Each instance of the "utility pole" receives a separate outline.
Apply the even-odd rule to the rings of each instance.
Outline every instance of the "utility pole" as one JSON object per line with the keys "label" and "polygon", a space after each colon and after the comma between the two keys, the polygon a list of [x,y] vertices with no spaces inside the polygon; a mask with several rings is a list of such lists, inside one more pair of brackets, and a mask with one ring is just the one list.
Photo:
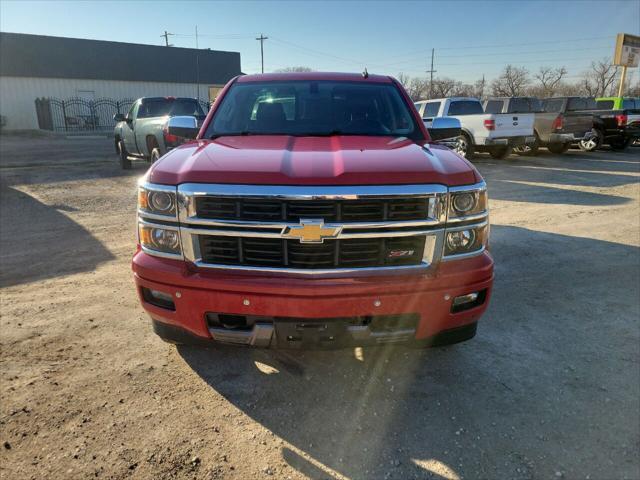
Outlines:
{"label": "utility pole", "polygon": [[264,73],[264,55],[263,46],[264,40],[269,39],[261,33],[260,37],[257,37],[256,40],[260,41],[261,57],[261,72]]}
{"label": "utility pole", "polygon": [[169,32],[165,30],[163,35],[160,35],[160,36],[165,38],[165,46],[170,47],[168,46],[173,46],[169,44],[169,39],[168,41],[169,36],[173,35],[175,34],[169,33]]}
{"label": "utility pole", "polygon": [[479,94],[480,99],[483,99],[485,84],[485,75],[483,72],[481,87],[480,92],[480,96]]}
{"label": "utility pole", "polygon": [[431,69],[425,72],[430,74],[429,93],[429,98],[431,99],[433,95],[433,73],[435,73],[434,66],[434,54],[435,50],[436,49],[432,48],[431,61]]}
{"label": "utility pole", "polygon": [[[197,94],[196,98],[200,101],[199,92],[200,94],[199,87],[199,52],[196,52],[196,76],[197,90]],[[195,28],[196,50],[200,49],[199,48],[198,41],[198,27],[196,24]]]}

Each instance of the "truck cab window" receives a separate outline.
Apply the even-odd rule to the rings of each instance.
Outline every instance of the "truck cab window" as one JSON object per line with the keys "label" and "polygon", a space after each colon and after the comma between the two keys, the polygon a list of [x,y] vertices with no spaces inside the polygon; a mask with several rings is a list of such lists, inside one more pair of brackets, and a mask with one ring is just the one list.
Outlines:
{"label": "truck cab window", "polygon": [[438,112],[440,108],[441,102],[430,102],[425,105],[425,109],[423,114],[422,117],[425,118],[429,117],[429,118],[437,116]]}
{"label": "truck cab window", "polygon": [[484,109],[485,113],[497,114],[502,112],[504,101],[500,100],[489,100],[486,105]]}
{"label": "truck cab window", "polygon": [[563,107],[564,101],[563,99],[550,99],[543,102],[542,108],[544,112],[553,113],[557,113],[561,112]]}
{"label": "truck cab window", "polygon": [[469,115],[480,114],[484,113],[481,103],[479,101],[469,100],[452,101],[449,106],[448,115],[455,116]]}

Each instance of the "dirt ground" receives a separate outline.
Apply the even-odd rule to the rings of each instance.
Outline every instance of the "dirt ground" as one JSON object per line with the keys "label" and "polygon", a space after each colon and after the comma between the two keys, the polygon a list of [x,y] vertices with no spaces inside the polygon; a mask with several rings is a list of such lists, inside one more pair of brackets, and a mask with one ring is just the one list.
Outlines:
{"label": "dirt ground", "polygon": [[110,139],[15,139],[0,136],[1,179],[0,268],[1,303],[0,410],[0,477],[7,479],[149,479],[280,478],[591,479],[640,479],[640,147],[625,153],[604,151],[588,154],[573,150],[561,157],[544,152],[537,158],[510,157],[506,162],[481,158],[476,163],[487,181],[491,198],[492,246],[497,272],[493,300],[474,340],[456,346],[425,351],[386,347],[303,353],[226,348],[173,347],[156,338],[136,298],[129,264],[135,242],[135,184],[145,165],[125,174],[118,168]]}

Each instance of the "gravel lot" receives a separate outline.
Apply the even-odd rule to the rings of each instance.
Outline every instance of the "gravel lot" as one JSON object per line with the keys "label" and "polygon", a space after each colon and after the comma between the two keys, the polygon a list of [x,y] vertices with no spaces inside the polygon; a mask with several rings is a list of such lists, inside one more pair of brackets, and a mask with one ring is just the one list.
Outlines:
{"label": "gravel lot", "polygon": [[119,170],[110,139],[37,139],[0,137],[1,210],[0,239],[1,331],[0,390],[0,477],[5,478],[154,478],[163,479],[264,478],[609,479],[640,479],[640,147],[625,153],[604,151],[588,154],[573,150],[561,157],[544,152],[537,158],[512,156],[508,161],[476,160],[491,195],[492,247],[497,267],[495,293],[475,339],[462,345],[426,351],[392,348],[297,353],[227,348],[172,347],[156,338],[136,298],[129,265],[135,242],[135,183],[145,166],[126,173]]}

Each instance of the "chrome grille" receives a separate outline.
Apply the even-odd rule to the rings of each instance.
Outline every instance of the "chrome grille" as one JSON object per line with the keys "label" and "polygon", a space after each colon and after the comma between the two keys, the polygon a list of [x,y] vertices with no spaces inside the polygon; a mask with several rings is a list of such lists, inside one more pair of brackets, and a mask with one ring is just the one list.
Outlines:
{"label": "chrome grille", "polygon": [[397,269],[427,269],[439,260],[446,222],[447,188],[440,185],[354,186],[287,186],[207,184],[183,184],[178,187],[179,220],[184,257],[199,267],[257,271],[275,273],[335,276],[352,275],[358,271],[368,274]]}
{"label": "chrome grille", "polygon": [[205,219],[226,219],[246,221],[291,221],[295,222],[305,218],[315,218],[322,219],[326,222],[363,222],[417,220],[425,220],[428,216],[429,199],[424,197],[412,198],[385,198],[373,200],[277,200],[265,198],[233,198],[222,196],[202,196],[195,199],[195,209],[197,217]]}
{"label": "chrome grille", "polygon": [[202,259],[205,263],[238,266],[307,269],[362,268],[417,265],[422,261],[425,244],[425,236],[365,238],[330,240],[317,244],[301,243],[296,240],[272,238],[240,237],[200,235],[199,242]]}

